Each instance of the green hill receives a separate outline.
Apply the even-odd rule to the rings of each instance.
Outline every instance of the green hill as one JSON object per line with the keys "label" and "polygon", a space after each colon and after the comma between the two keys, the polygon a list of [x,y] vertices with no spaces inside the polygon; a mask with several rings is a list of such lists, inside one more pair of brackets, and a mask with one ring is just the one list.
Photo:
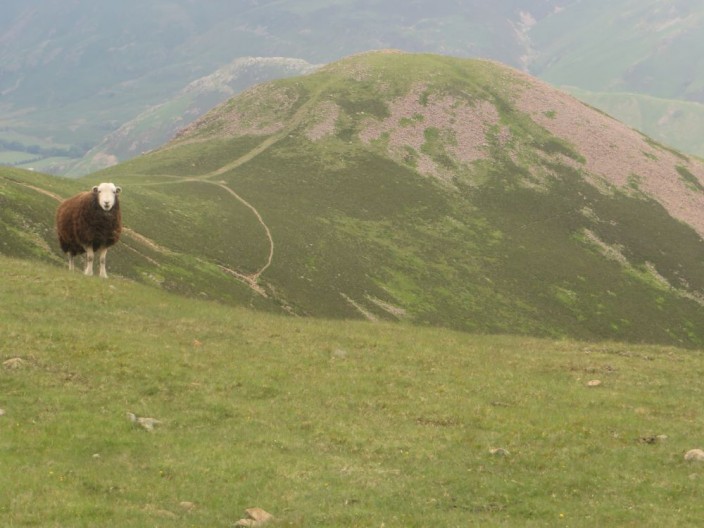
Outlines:
{"label": "green hill", "polygon": [[[49,264],[0,256],[2,339],[0,343],[0,446],[2,461],[0,507],[2,526],[233,526],[247,508],[260,507],[277,517],[269,526],[403,527],[442,526],[578,526],[695,525],[703,514],[700,466],[682,459],[685,451],[699,447],[703,432],[700,418],[702,354],[674,348],[482,336],[406,326],[281,317],[163,293],[114,275],[107,281],[87,279]],[[160,421],[149,431],[130,420],[127,413]]]}
{"label": "green hill", "polygon": [[[699,346],[704,342],[704,254],[702,209],[704,173],[701,163],[664,148],[619,123],[536,80],[496,63],[400,53],[373,53],[351,57],[308,75],[261,85],[214,109],[163,149],[91,176],[90,182],[113,180],[124,187],[123,208],[128,231],[125,242],[109,253],[108,266],[113,273],[183,293],[299,315],[397,321],[477,332],[619,340]],[[57,181],[36,175],[2,172],[3,219],[10,233],[2,252],[12,255],[37,254],[58,263],[50,225],[55,200],[26,187],[27,181],[65,197],[90,183]],[[26,199],[38,205],[28,210]]]}

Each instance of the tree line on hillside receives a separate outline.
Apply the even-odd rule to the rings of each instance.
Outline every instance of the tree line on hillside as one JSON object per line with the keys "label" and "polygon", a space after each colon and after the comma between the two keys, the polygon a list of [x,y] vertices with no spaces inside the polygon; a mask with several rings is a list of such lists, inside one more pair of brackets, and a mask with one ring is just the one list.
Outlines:
{"label": "tree line on hillside", "polygon": [[90,150],[91,146],[86,143],[78,145],[72,145],[68,147],[43,147],[39,145],[25,145],[18,141],[10,141],[0,139],[0,151],[7,151],[24,152],[35,155],[39,159],[49,157],[58,157],[81,158]]}

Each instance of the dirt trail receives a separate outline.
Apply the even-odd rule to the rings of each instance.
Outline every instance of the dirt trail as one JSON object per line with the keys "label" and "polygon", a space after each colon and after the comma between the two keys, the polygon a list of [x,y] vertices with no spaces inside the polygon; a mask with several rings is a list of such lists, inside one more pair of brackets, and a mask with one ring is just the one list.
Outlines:
{"label": "dirt trail", "polygon": [[21,186],[28,188],[46,196],[50,197],[54,199],[59,202],[65,200],[60,196],[52,192],[32,185],[7,178],[5,178],[6,180]]}
{"label": "dirt trail", "polygon": [[252,212],[257,218],[264,230],[270,246],[267,263],[255,273],[250,276],[252,281],[256,283],[261,275],[271,266],[274,254],[274,241],[270,230],[258,210],[251,204],[245,200],[233,190],[225,185],[224,183],[208,182],[219,187],[233,196],[244,205],[252,211]]}
{"label": "dirt trail", "polygon": [[[269,244],[269,250],[266,262],[259,270],[252,274],[244,274],[224,265],[218,264],[221,270],[243,282],[259,295],[267,297],[267,293],[258,283],[260,277],[272,264],[274,253],[274,242],[270,229],[257,209],[224,183],[189,177],[156,184],[155,185],[163,184],[167,185],[171,184],[193,182],[204,183],[216,186],[236,199],[246,207],[251,210],[262,226]],[[123,227],[123,233],[129,237],[154,251],[166,255],[173,255],[177,252],[159,244],[131,228]],[[57,202],[62,202],[64,198],[55,193],[27,183],[21,182],[8,178],[3,178],[12,183],[24,187],[51,198]],[[158,267],[159,263],[128,244],[124,244],[128,249],[136,253]]]}
{"label": "dirt trail", "polygon": [[253,213],[264,230],[269,244],[269,251],[266,262],[259,270],[252,274],[244,274],[226,266],[217,264],[223,271],[244,282],[258,294],[267,296],[265,291],[259,284],[260,277],[272,264],[275,251],[275,245],[271,231],[261,214],[254,205],[249,202],[222,181],[213,181],[212,178],[218,177],[243,165],[255,158],[286,137],[296,128],[300,125],[311,107],[317,104],[319,98],[316,94],[303,104],[295,113],[283,130],[265,139],[255,147],[243,155],[215,170],[200,176],[179,177],[171,175],[160,175],[174,179],[169,181],[138,184],[144,186],[174,185],[172,184],[199,182],[214,185],[233,197]]}
{"label": "dirt trail", "polygon": [[275,144],[288,134],[288,129],[284,129],[284,133],[280,133],[269,137],[263,141],[256,147],[240,157],[216,170],[206,174],[201,178],[205,180],[211,177],[219,176],[248,162]]}
{"label": "dirt trail", "polygon": [[129,228],[123,226],[123,232],[134,239],[140,242],[144,245],[159,253],[166,255],[172,255],[175,253],[173,251],[163,246],[158,244],[152,240],[141,234]]}
{"label": "dirt trail", "polygon": [[286,137],[301,124],[304,118],[308,113],[310,108],[317,104],[319,99],[319,93],[324,92],[324,86],[318,93],[313,95],[309,100],[302,104],[294,114],[288,121],[286,126],[280,131],[268,137],[255,147],[248,152],[236,159],[215,170],[196,178],[204,180],[221,175],[245,164],[277,143]]}
{"label": "dirt trail", "polygon": [[[152,182],[135,184],[135,186],[150,186],[171,185],[187,183],[198,183],[212,185],[217,187],[237,200],[243,205],[248,208],[257,219],[264,231],[269,245],[269,249],[266,261],[260,269],[252,274],[244,274],[222,264],[217,264],[223,271],[244,282],[258,294],[267,297],[266,292],[258,283],[260,277],[271,265],[273,260],[275,247],[273,237],[269,228],[261,214],[256,207],[246,200],[222,181],[211,181],[209,178],[215,175],[219,170],[200,177],[184,177],[163,182]],[[251,159],[257,154],[264,151],[260,145],[250,152],[251,156],[245,155],[234,162],[227,165],[227,170],[231,170],[234,166],[245,162],[243,158]]]}

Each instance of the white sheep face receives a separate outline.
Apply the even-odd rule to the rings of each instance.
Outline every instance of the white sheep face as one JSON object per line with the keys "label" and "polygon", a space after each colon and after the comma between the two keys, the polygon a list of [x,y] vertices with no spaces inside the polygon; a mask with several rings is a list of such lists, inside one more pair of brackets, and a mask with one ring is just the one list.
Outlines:
{"label": "white sheep face", "polygon": [[101,208],[106,211],[110,211],[114,205],[117,197],[121,190],[120,186],[116,186],[112,183],[101,183],[100,185],[93,187],[92,192],[97,195],[98,202]]}

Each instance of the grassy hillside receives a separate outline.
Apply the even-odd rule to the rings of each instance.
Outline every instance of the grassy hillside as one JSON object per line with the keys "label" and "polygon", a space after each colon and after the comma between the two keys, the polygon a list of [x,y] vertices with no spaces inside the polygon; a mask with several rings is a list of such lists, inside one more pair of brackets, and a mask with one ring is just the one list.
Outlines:
{"label": "grassy hillside", "polygon": [[[479,332],[675,344],[698,347],[704,343],[704,244],[694,225],[682,222],[703,197],[700,164],[653,144],[618,124],[516,72],[489,62],[456,60],[438,56],[379,53],[353,57],[306,76],[261,85],[219,107],[187,129],[168,147],[77,182],[59,182],[28,173],[10,172],[0,180],[10,238],[2,247],[5,254],[22,256],[39,253],[59,264],[50,221],[57,201],[26,186],[28,182],[66,196],[100,181],[111,180],[123,185],[123,212],[129,230],[123,243],[109,253],[108,266],[113,273],[178,292],[300,315],[399,321]],[[594,120],[620,163],[609,167],[609,173],[630,175],[626,186],[606,180],[588,142],[557,134],[560,128],[591,131],[588,121]],[[673,184],[651,179],[650,173],[675,179]],[[579,127],[564,122],[571,114],[581,122]],[[642,167],[629,164],[633,156],[647,163]],[[43,205],[27,210],[25,199]],[[23,225],[37,226],[29,238]]]}
{"label": "grassy hillside", "polygon": [[[700,379],[704,358],[699,352],[660,347],[486,336],[396,325],[328,321],[274,316],[166,294],[122,278],[88,279],[44,263],[0,257],[3,337],[0,343],[0,447],[3,463],[0,486],[13,492],[0,495],[0,524],[7,526],[232,526],[246,508],[258,506],[277,516],[272,526],[400,527],[443,526],[692,526],[703,516],[701,467],[683,459],[684,451],[701,446]],[[126,413],[160,420],[151,433],[130,420]]]}
{"label": "grassy hillside", "polygon": [[[124,277],[191,296],[247,305],[267,310],[280,310],[276,304],[256,293],[241,280],[237,280],[217,266],[217,261],[204,259],[197,249],[188,245],[189,241],[205,237],[209,227],[205,223],[213,220],[203,212],[203,224],[194,223],[193,206],[186,206],[194,197],[177,193],[173,196],[144,193],[137,199],[126,189],[123,207],[126,219],[126,229],[119,244],[109,251],[108,269]],[[0,253],[50,263],[62,267],[66,267],[66,259],[60,250],[54,228],[54,214],[60,200],[90,187],[94,184],[42,175],[14,169],[0,169]],[[157,242],[132,229],[141,220],[147,223],[158,220],[162,225],[164,240]],[[244,225],[255,231],[256,224],[240,210],[234,207],[217,220],[226,224]],[[252,257],[242,255],[243,248],[237,245],[229,249],[228,258],[243,260],[242,265],[246,269],[247,259],[267,254],[265,247],[253,248]],[[167,210],[169,218],[152,217],[150,211]],[[180,227],[193,223],[195,230],[185,231]],[[204,212],[212,209],[210,202],[202,202]],[[174,250],[164,246],[176,239]],[[223,230],[222,236],[227,236],[229,230]]]}
{"label": "grassy hillside", "polygon": [[[297,313],[325,316],[400,319],[467,330],[701,344],[702,307],[693,295],[704,287],[703,243],[695,231],[672,218],[662,206],[630,187],[605,189],[590,182],[580,147],[554,135],[516,105],[524,81],[492,63],[403,54],[371,54],[339,62],[312,75],[264,85],[211,112],[166,149],[100,174],[98,178],[121,180],[137,194],[175,191],[185,184],[193,197],[216,189],[218,181],[238,193],[257,209],[275,240],[274,259],[261,280]],[[150,209],[151,222],[140,221],[138,229],[154,240],[165,240],[166,216],[172,208]],[[247,247],[262,242],[261,230],[240,229],[222,243]],[[465,126],[493,110],[496,114],[476,137],[466,138]],[[224,250],[220,243],[199,244],[200,252],[211,259]],[[621,262],[610,259],[603,253],[606,246],[620,247]],[[389,129],[368,141],[365,134],[390,122]],[[463,116],[463,104],[476,115]],[[471,149],[483,151],[468,160]],[[417,135],[419,143],[402,138]],[[689,294],[680,289],[686,280]],[[173,236],[168,247],[179,243]]]}

